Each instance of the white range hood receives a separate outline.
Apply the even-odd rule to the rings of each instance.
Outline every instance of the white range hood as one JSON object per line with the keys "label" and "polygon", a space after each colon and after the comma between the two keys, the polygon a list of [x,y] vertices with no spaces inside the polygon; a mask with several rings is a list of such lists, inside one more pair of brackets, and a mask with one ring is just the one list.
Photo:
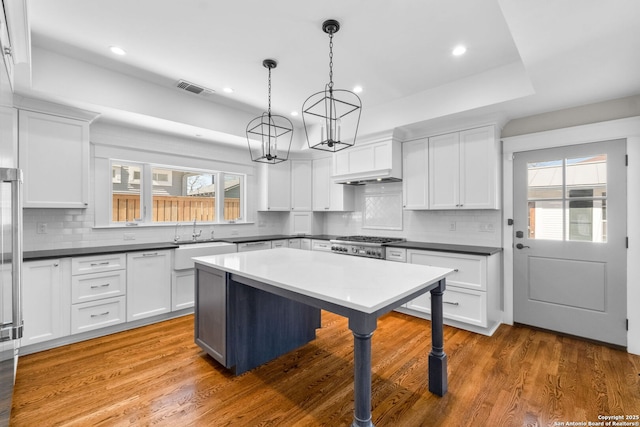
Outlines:
{"label": "white range hood", "polygon": [[383,138],[358,144],[351,148],[340,151],[334,154],[333,163],[333,173],[332,178],[335,183],[357,185],[369,183],[390,182],[402,181],[402,143],[391,136]]}

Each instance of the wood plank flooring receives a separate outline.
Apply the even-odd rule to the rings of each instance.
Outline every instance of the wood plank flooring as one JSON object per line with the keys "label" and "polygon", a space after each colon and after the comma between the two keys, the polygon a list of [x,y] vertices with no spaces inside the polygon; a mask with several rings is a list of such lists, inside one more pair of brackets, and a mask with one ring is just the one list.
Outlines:
{"label": "wood plank flooring", "polygon": [[[12,426],[275,426],[349,426],[353,417],[352,336],[345,319],[324,311],[317,339],[301,348],[238,377],[230,375],[193,343],[193,316],[188,316],[129,331],[22,357],[19,362],[11,422]],[[373,420],[376,426],[551,426],[569,422],[597,422],[600,416],[640,416],[640,356],[579,340],[524,327],[502,325],[492,338],[445,326],[445,350],[449,358],[449,393],[441,399],[427,391],[427,357],[430,346],[430,325],[427,321],[393,312],[381,318],[373,338],[372,362],[373,370]]]}

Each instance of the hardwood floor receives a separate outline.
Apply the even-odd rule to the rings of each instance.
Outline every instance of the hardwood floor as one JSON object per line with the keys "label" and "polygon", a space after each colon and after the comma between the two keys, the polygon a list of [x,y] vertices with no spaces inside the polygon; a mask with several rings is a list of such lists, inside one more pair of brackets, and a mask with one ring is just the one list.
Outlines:
{"label": "hardwood floor", "polygon": [[[131,425],[184,426],[349,426],[353,417],[352,336],[345,319],[324,311],[316,341],[238,377],[231,376],[193,343],[193,317],[189,316],[20,358],[13,403],[11,426],[108,426]],[[640,356],[582,341],[520,326],[502,325],[492,338],[449,327],[445,327],[445,349],[449,358],[449,393],[440,399],[427,391],[427,356],[430,345],[430,324],[426,321],[394,312],[381,318],[373,338],[373,421],[378,426],[548,426],[571,422],[599,422],[599,416],[640,415]]]}

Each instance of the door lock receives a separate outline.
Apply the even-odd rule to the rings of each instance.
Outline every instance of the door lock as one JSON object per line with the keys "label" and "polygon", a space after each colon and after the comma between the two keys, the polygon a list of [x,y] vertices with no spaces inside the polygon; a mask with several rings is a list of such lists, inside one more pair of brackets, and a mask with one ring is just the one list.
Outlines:
{"label": "door lock", "polygon": [[516,243],[516,248],[519,249],[530,248],[530,246],[526,246],[520,243],[518,243],[517,245]]}
{"label": "door lock", "polygon": [[515,235],[517,239],[518,238],[523,238],[524,236],[524,235],[523,231],[516,231]]}

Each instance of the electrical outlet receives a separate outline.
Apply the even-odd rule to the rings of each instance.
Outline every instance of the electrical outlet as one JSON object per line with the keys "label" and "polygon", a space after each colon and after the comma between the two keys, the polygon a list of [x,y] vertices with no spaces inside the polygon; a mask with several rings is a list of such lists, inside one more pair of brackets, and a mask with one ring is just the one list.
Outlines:
{"label": "electrical outlet", "polygon": [[237,236],[239,234],[238,231],[239,230],[233,229],[231,231],[231,235],[233,236]]}
{"label": "electrical outlet", "polygon": [[124,240],[135,240],[135,234],[133,233],[124,233]]}
{"label": "electrical outlet", "polygon": [[451,222],[449,225],[449,231],[456,231],[456,222]]}
{"label": "electrical outlet", "polygon": [[37,223],[37,234],[47,234],[48,232],[48,228],[47,223]]}

